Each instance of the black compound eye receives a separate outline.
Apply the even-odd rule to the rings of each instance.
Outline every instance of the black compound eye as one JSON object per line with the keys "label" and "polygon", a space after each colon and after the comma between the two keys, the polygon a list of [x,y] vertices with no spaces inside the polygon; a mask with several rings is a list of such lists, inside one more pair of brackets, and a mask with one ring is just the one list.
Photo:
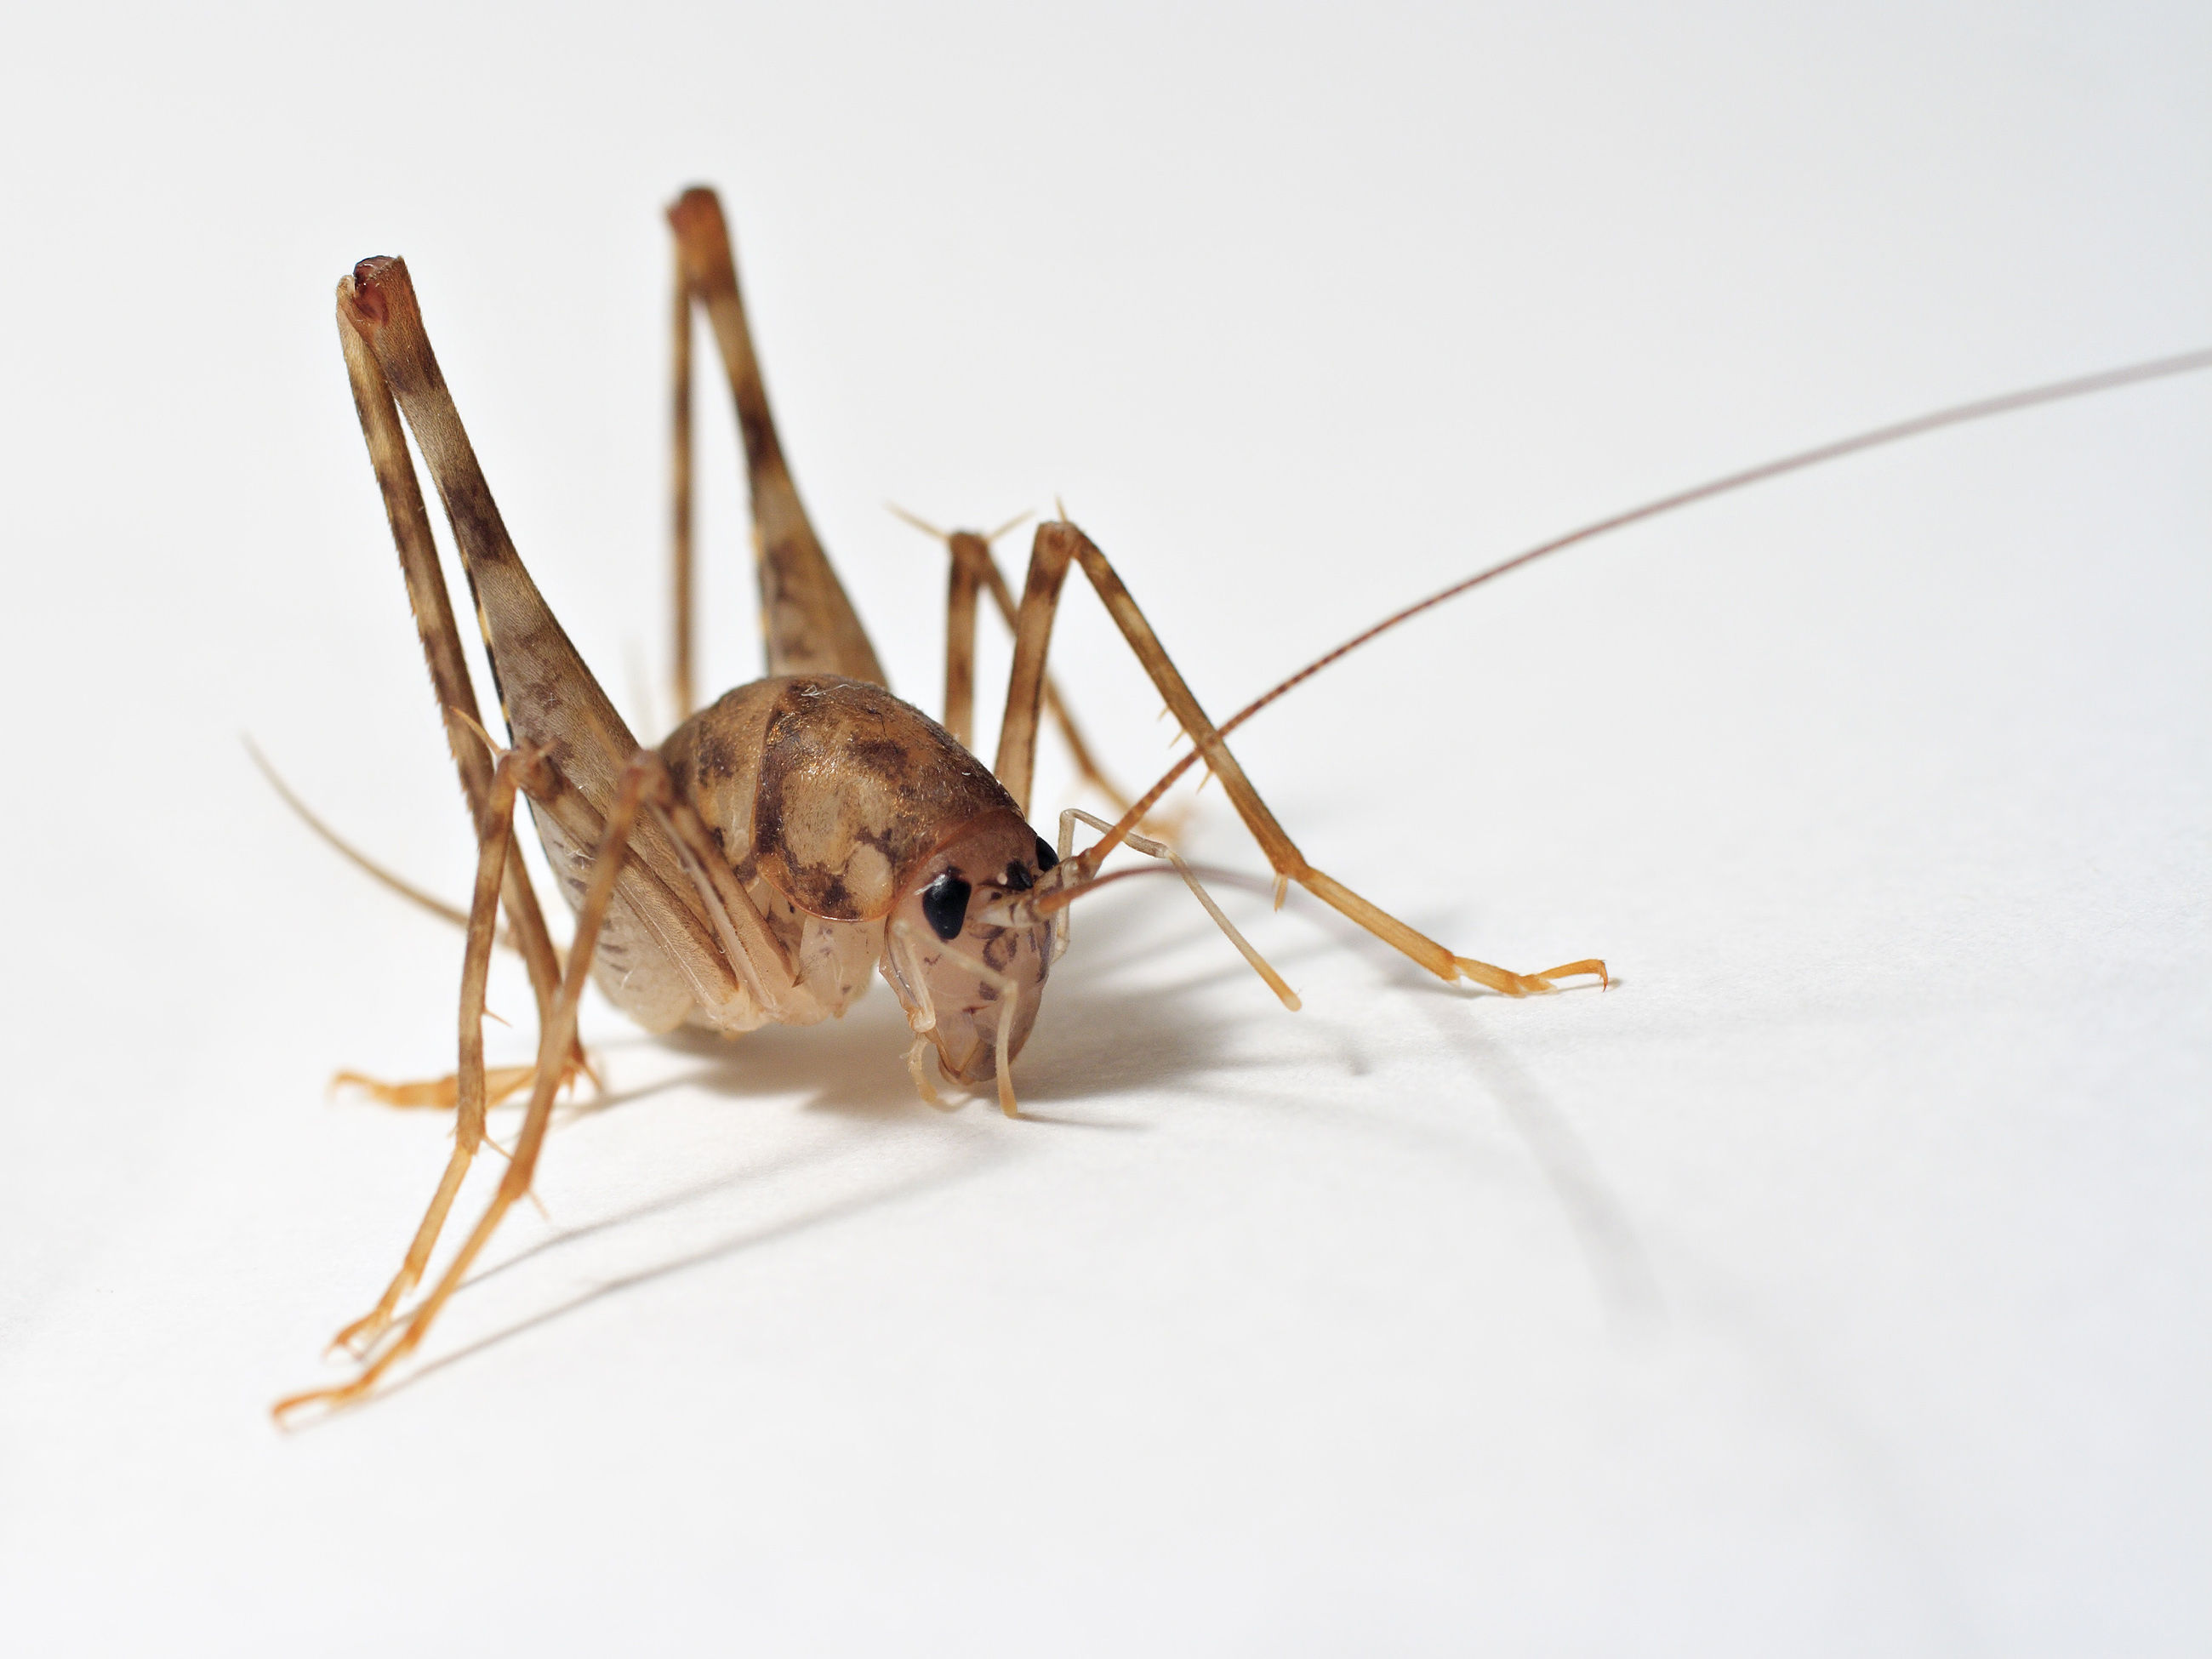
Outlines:
{"label": "black compound eye", "polygon": [[1034,886],[1034,880],[1027,869],[1018,863],[1009,863],[1004,876],[1002,884],[1012,890],[1029,890]]}
{"label": "black compound eye", "polygon": [[921,902],[923,913],[932,928],[942,940],[951,941],[962,932],[971,891],[971,885],[951,870],[944,871],[921,891]]}
{"label": "black compound eye", "polygon": [[1054,868],[1060,860],[1053,848],[1041,836],[1036,836],[1036,842],[1038,866],[1040,870],[1048,872]]}

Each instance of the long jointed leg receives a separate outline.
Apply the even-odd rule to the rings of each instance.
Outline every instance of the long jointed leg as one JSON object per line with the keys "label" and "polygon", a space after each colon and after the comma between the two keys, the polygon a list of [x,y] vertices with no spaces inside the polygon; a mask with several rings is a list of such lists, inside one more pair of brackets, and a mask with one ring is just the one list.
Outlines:
{"label": "long jointed leg", "polygon": [[[347,842],[300,799],[249,738],[245,744],[252,760],[277,794],[314,835],[386,889],[465,933],[470,915],[412,884]],[[332,1076],[331,1089],[356,1089],[382,1104],[400,1109],[454,1110],[459,1100],[459,1073],[432,1079],[390,1083],[348,1068]],[[535,1076],[534,1065],[489,1067],[486,1073],[487,1102],[495,1106],[528,1085]],[[495,933],[495,945],[520,951],[513,930],[502,927]],[[570,1056],[569,1070],[591,1075],[581,1054]]]}
{"label": "long jointed leg", "polygon": [[[1054,679],[1048,673],[1043,683],[1043,705],[1066,745],[1080,778],[1113,805],[1116,812],[1127,811],[1133,798],[1105,772],[1092,754]],[[994,532],[991,538],[971,537],[970,556],[976,559],[995,607],[1010,632],[1017,629],[1018,607],[1013,595],[992,553],[990,544],[1001,532]]]}
{"label": "long jointed leg", "polygon": [[987,544],[982,546],[981,561],[975,556],[981,538],[964,532],[954,532],[945,538],[951,556],[948,577],[944,715],[945,726],[964,747],[974,746],[975,664],[977,644],[978,596],[984,568],[992,565]]}
{"label": "long jointed leg", "polygon": [[[1527,975],[1458,956],[1310,865],[1273,815],[1184,682],[1138,606],[1101,551],[1073,524],[1054,520],[1037,528],[1017,628],[1016,647],[995,773],[1025,812],[1030,791],[1046,657],[1061,588],[1071,563],[1079,564],[1206,767],[1219,781],[1282,884],[1291,880],[1447,982],[1466,979],[1512,997],[1557,990],[1556,980],[1573,975],[1606,976],[1602,963],[1589,958]],[[1088,880],[1132,827],[1126,817],[1077,860],[1074,880]]]}
{"label": "long jointed leg", "polygon": [[[710,189],[689,189],[667,211],[677,244],[680,284],[707,313],[729,380],[747,459],[768,674],[834,673],[884,685],[887,682],[868,639],[811,525],[790,475],[766,397],[738,287],[730,235],[718,198]],[[689,459],[677,465],[679,521],[689,526]],[[678,443],[688,459],[690,428],[688,396],[676,430]],[[678,372],[689,374],[689,324],[684,325]],[[686,597],[678,603],[679,615],[689,615],[688,583]]]}
{"label": "long jointed leg", "polygon": [[[583,893],[600,892],[596,908],[581,911],[575,942],[541,1003],[540,1047],[522,1139],[531,1155],[512,1158],[498,1210],[526,1190],[550,1103],[578,1058],[574,1005],[617,884],[626,911],[710,1004],[735,988],[704,908],[691,890],[680,850],[657,823],[636,821],[638,747],[544,604],[511,543],[432,352],[404,263],[364,260],[339,287],[338,312],[359,409],[394,526],[433,676],[457,750],[475,756],[461,768],[475,809],[481,862],[465,975],[455,1152],[404,1265],[378,1308],[344,1335],[373,1354],[370,1376],[386,1363],[377,1348],[399,1301],[419,1279],[483,1132],[486,1092],[481,1042],[482,984],[501,891],[518,933],[526,927],[520,861],[510,854],[514,788],[590,823],[589,833],[572,844],[587,853]],[[489,785],[500,771],[488,761],[460,666],[461,654],[398,418],[402,410],[422,451],[453,530],[520,759],[508,759],[495,813]],[[400,1340],[410,1346],[456,1281],[450,1276],[410,1321]],[[548,940],[541,953],[526,950],[539,970],[555,960]],[[483,766],[487,787],[480,795],[470,784],[476,763]],[[471,1256],[489,1233],[481,1226],[466,1248]],[[322,1397],[357,1398],[343,1389]]]}
{"label": "long jointed leg", "polygon": [[[902,520],[945,544],[951,556],[946,626],[946,679],[943,724],[963,746],[973,747],[975,665],[978,588],[988,589],[1000,616],[1011,631],[1017,624],[1017,605],[991,550],[991,544],[1030,515],[1025,514],[988,533],[960,530],[944,532],[896,506],[890,509]],[[1127,810],[1131,798],[1104,771],[1095,758],[1052,678],[1048,673],[1043,682],[1043,705],[1067,746],[1081,780],[1092,787],[1120,812]]]}
{"label": "long jointed leg", "polygon": [[[341,319],[368,349],[419,445],[447,510],[500,691],[502,713],[514,743],[538,750],[558,770],[559,780],[604,821],[621,774],[639,746],[546,605],[513,544],[434,356],[404,262],[394,258],[362,261],[338,289]],[[731,981],[709,919],[691,889],[678,848],[657,823],[641,823],[618,890],[626,914],[710,1006]]]}
{"label": "long jointed leg", "polygon": [[[363,1400],[394,1364],[417,1347],[441,1310],[458,1289],[511,1206],[529,1191],[561,1076],[558,1061],[574,1042],[579,1003],[599,933],[626,858],[646,787],[660,775],[656,757],[641,753],[623,770],[579,911],[576,932],[552,1014],[541,1035],[536,1085],[513,1153],[487,1208],[428,1295],[399,1324],[395,1334],[349,1382],[289,1396],[272,1408],[278,1419],[309,1404],[336,1409]],[[456,1152],[481,1140],[483,1115],[481,1030],[471,1057],[465,1022],[462,1101]],[[470,962],[489,957],[489,924],[478,930],[472,915]],[[442,1183],[432,1212],[441,1219],[467,1164]],[[480,865],[479,900],[484,890],[483,873],[494,854],[489,845]],[[512,789],[507,796],[511,824]]]}
{"label": "long jointed leg", "polygon": [[[419,1280],[477,1147],[482,1144],[487,1091],[481,1039],[484,981],[502,902],[513,939],[526,960],[543,1029],[548,1025],[562,972],[524,864],[509,854],[517,760],[495,763],[480,739],[474,690],[437,557],[424,500],[407,449],[393,393],[376,348],[377,327],[364,329],[359,273],[339,284],[337,306],[339,332],[356,407],[392,530],[420,641],[480,849],[477,890],[468,920],[460,1018],[459,1065],[453,1079],[457,1117],[455,1146],[433,1199],[398,1273],[373,1310],[339,1334],[336,1345],[361,1349],[373,1344],[387,1327],[398,1304]],[[557,1085],[584,1062],[572,1040],[550,1074]],[[390,308],[372,291],[369,312],[380,325]],[[444,455],[427,439],[424,447],[434,466]]]}
{"label": "long jointed leg", "polygon": [[399,1304],[421,1279],[460,1186],[483,1140],[488,1102],[483,1036],[486,988],[502,877],[512,859],[514,805],[520,775],[533,758],[512,750],[501,757],[490,773],[487,817],[469,919],[461,987],[454,1145],[446,1170],[398,1271],[371,1312],[341,1331],[331,1345],[364,1354],[390,1326]]}
{"label": "long jointed leg", "polygon": [[[478,837],[488,832],[492,762],[467,725],[478,722],[479,708],[437,556],[422,490],[407,450],[394,398],[372,345],[352,322],[354,279],[349,277],[338,287],[337,325],[353,397],[399,557],[403,575],[448,744]],[[510,860],[502,889],[514,943],[525,958],[543,1024],[559,981],[559,963],[526,868],[520,860]]]}
{"label": "long jointed leg", "polygon": [[695,638],[694,619],[691,344],[692,341],[691,286],[681,258],[676,263],[672,322],[671,397],[671,515],[673,720],[680,724],[697,708],[693,659]]}

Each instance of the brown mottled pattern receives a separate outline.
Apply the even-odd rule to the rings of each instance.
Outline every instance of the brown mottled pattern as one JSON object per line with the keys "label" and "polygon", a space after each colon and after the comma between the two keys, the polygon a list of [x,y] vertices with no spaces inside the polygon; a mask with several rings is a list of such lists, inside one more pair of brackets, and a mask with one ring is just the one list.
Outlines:
{"label": "brown mottled pattern", "polygon": [[741,882],[750,884],[759,872],[752,854],[754,802],[765,729],[784,683],[765,679],[736,688],[683,723],[663,743],[660,750],[679,799],[688,801]]}
{"label": "brown mottled pattern", "polygon": [[[355,404],[387,514],[440,714],[474,824],[484,822],[492,791],[492,760],[455,716],[480,719],[479,708],[439,560],[423,498],[400,424],[400,416],[371,344],[353,323],[356,281],[350,274],[337,287],[338,329]],[[518,859],[507,863],[501,890],[515,939],[527,966],[541,1021],[549,1018],[561,972],[526,868]]]}
{"label": "brown mottled pattern", "polygon": [[836,921],[874,920],[887,914],[902,888],[930,855],[987,813],[1017,813],[1012,799],[985,768],[937,723],[878,686],[843,678],[809,676],[761,683],[744,694],[773,694],[773,701],[754,705],[763,715],[749,852],[764,877],[806,913]]}
{"label": "brown mottled pattern", "polygon": [[[620,775],[638,745],[536,587],[511,541],[429,344],[413,287],[403,260],[362,260],[340,294],[342,314],[371,350],[419,444],[450,520],[491,661],[503,715],[515,741],[541,747],[561,777],[602,819],[612,807]],[[678,960],[712,950],[712,931],[673,844],[649,817],[640,817],[628,840],[632,860],[621,872],[615,902],[633,911],[647,934]]]}
{"label": "brown mottled pattern", "polygon": [[885,677],[864,630],[811,525],[787,467],[764,390],[738,283],[728,227],[713,191],[696,187],[684,192],[667,212],[690,291],[705,310],[726,368],[747,458],[763,635],[769,673],[832,672],[883,684]]}

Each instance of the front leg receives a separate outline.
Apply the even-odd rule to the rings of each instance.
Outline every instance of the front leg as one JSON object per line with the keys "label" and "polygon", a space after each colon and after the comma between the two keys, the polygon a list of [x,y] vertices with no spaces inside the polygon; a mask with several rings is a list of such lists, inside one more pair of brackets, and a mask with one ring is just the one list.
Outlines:
{"label": "front leg", "polygon": [[[1103,554],[1073,524],[1054,520],[1038,526],[1018,622],[1016,647],[996,767],[1000,781],[1025,811],[1033,779],[1035,748],[1051,630],[1066,573],[1079,564],[1194,746],[1196,755],[1219,781],[1276,873],[1279,895],[1291,880],[1447,982],[1468,981],[1513,997],[1554,991],[1557,978],[1588,974],[1606,981],[1604,963],[1588,958],[1536,975],[1521,975],[1455,954],[1311,866],[1259,795]],[[1068,885],[1088,881],[1159,796],[1156,787],[1077,860]]]}
{"label": "front leg", "polygon": [[420,1280],[477,1149],[484,1141],[488,1095],[483,1040],[486,988],[501,891],[511,854],[514,800],[522,775],[540,763],[536,754],[508,750],[491,770],[479,860],[469,919],[459,1000],[459,1031],[454,1146],[438,1186],[398,1269],[371,1311],[338,1333],[331,1346],[362,1355],[371,1349],[387,1330],[400,1303]]}
{"label": "front leg", "polygon": [[[511,1206],[529,1192],[561,1077],[559,1061],[575,1041],[578,1007],[599,936],[624,862],[632,856],[630,840],[647,787],[662,775],[657,757],[641,752],[623,769],[591,871],[552,1017],[541,1032],[535,1085],[521,1132],[494,1197],[429,1295],[399,1323],[396,1333],[349,1382],[289,1395],[271,1409],[279,1421],[310,1405],[336,1410],[365,1399],[396,1363],[419,1346],[439,1313],[459,1286]],[[472,1114],[481,1136],[483,1076],[479,1026],[472,1069],[465,1028],[462,1106],[464,1121]],[[441,1223],[459,1182],[450,1171],[433,1209]],[[478,898],[486,891],[485,870],[490,860],[489,848],[479,872]],[[479,929],[471,927],[470,962],[478,959]],[[481,956],[489,958],[489,921],[481,930]],[[513,795],[510,783],[507,801],[511,814]]]}

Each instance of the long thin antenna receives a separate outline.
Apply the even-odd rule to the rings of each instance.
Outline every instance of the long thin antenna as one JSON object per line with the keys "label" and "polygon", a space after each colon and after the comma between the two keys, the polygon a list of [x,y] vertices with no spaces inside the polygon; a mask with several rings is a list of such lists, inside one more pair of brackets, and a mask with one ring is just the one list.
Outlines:
{"label": "long thin antenna", "polygon": [[[1928,433],[2033,407],[2212,368],[2212,349],[2202,349],[1963,404],[1858,434],[1725,476],[1597,520],[1537,545],[1422,599],[1390,615],[1310,663],[1248,704],[1216,729],[1224,738],[1266,707],[1347,654],[1407,621],[1495,578],[1564,549],[1680,508],[1788,474]],[[1200,755],[1195,749],[1180,758],[1080,860],[1091,872]]]}
{"label": "long thin antenna", "polygon": [[469,919],[465,912],[417,887],[388,870],[349,842],[309,808],[285,781],[250,736],[241,734],[241,740],[253,763],[279,798],[319,838],[379,884],[415,905],[459,928],[465,929]]}

